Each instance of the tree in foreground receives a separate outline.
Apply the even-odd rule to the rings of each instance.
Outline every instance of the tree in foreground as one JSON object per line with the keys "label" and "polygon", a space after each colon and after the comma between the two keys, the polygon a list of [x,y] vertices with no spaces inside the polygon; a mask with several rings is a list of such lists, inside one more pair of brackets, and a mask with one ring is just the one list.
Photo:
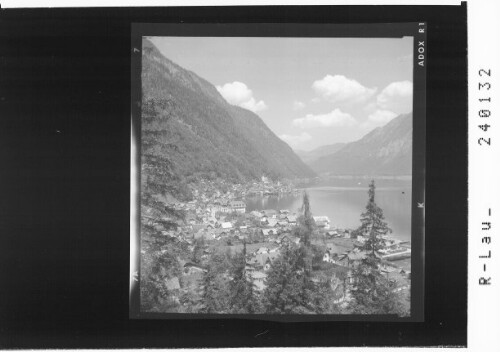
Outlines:
{"label": "tree in foreground", "polygon": [[312,294],[312,304],[316,313],[319,314],[339,314],[340,310],[338,304],[334,301],[340,297],[340,293],[335,293],[333,286],[337,287],[341,284],[340,280],[336,277],[331,275],[326,274],[322,274],[317,276],[317,281],[315,284],[315,289]]}
{"label": "tree in foreground", "polygon": [[235,255],[232,271],[232,280],[229,284],[229,298],[230,310],[232,313],[247,314],[259,313],[261,309],[252,280],[248,278],[246,268],[246,241],[244,244],[243,251]]}
{"label": "tree in foreground", "polygon": [[226,256],[223,254],[213,254],[211,257],[207,266],[207,270],[204,274],[202,281],[202,297],[201,302],[202,304],[201,313],[229,313],[229,298],[227,293],[229,289],[228,280],[227,269],[229,265]]}
{"label": "tree in foreground", "polygon": [[310,247],[311,243],[311,239],[313,235],[313,231],[315,230],[315,223],[312,215],[308,193],[304,191],[302,208],[303,212],[303,225],[306,230],[303,237],[303,242],[306,247]]}
{"label": "tree in foreground", "polygon": [[312,249],[311,242],[314,232],[316,228],[315,224],[310,207],[310,203],[308,194],[304,191],[303,200],[303,204],[301,209],[302,213],[297,220],[297,225],[294,230],[293,234],[299,237],[301,242],[300,249],[300,261],[302,261],[303,269],[306,277],[310,277],[312,273]]}
{"label": "tree in foreground", "polygon": [[298,224],[293,233],[301,238],[301,242],[299,246],[292,244],[284,248],[281,255],[274,261],[268,273],[266,289],[264,293],[264,303],[267,313],[294,314],[325,314],[338,312],[334,296],[331,279],[314,277],[312,268],[313,246],[311,242],[316,230],[315,224],[313,219],[308,195],[304,193],[303,200],[302,213],[298,220]]}
{"label": "tree in foreground", "polygon": [[365,212],[361,214],[361,225],[357,230],[358,233],[367,234],[368,237],[364,245],[363,249],[369,251],[372,257],[375,257],[377,251],[383,248],[383,241],[382,236],[392,232],[392,231],[384,220],[383,210],[375,203],[375,183],[373,179],[369,184],[368,201]]}
{"label": "tree in foreground", "polygon": [[276,313],[284,314],[303,313],[308,310],[309,301],[304,300],[304,272],[303,263],[301,263],[301,254],[299,248],[293,247],[287,247],[280,256],[273,263],[268,273],[266,290],[264,292],[264,302],[267,313],[275,314]]}
{"label": "tree in foreground", "polygon": [[376,259],[368,256],[362,263],[355,268],[352,275],[354,280],[353,288],[351,290],[351,295],[354,297],[350,304],[351,311],[355,314],[396,314],[400,316],[408,314],[398,294],[394,291],[394,287],[390,282],[376,267]]}
{"label": "tree in foreground", "polygon": [[352,271],[353,285],[351,292],[353,299],[350,305],[351,311],[356,314],[394,314],[403,315],[406,313],[403,305],[391,282],[380,272],[379,267],[381,261],[377,254],[378,251],[384,247],[382,236],[392,231],[384,220],[383,210],[375,203],[375,184],[373,180],[369,184],[368,201],[365,212],[361,214],[361,225],[356,231],[358,234],[369,235],[363,247],[370,254]]}
{"label": "tree in foreground", "polygon": [[166,280],[180,275],[180,266],[175,256],[167,252],[163,253],[157,251],[142,257],[141,268],[141,281],[140,285],[141,297],[141,310],[155,312],[176,312],[179,306],[175,299],[174,295],[167,288]]}
{"label": "tree in foreground", "polygon": [[194,263],[200,263],[202,258],[203,252],[206,246],[206,242],[205,241],[204,236],[202,236],[194,240],[194,246],[192,254],[191,259]]}

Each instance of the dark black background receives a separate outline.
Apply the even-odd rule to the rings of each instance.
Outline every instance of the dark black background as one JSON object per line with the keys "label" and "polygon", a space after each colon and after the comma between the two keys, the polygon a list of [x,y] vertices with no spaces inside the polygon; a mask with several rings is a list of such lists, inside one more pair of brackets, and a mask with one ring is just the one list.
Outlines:
{"label": "dark black background", "polygon": [[[412,346],[465,345],[467,340],[467,143],[466,4],[460,7],[440,6],[233,7],[121,9],[64,9],[0,10],[0,173],[0,348],[69,348],[299,346]],[[425,271],[425,323],[338,323],[288,323],[242,320],[128,320],[129,263],[130,109],[131,22],[178,22],[190,23],[226,22],[317,23],[427,22],[427,161]]]}

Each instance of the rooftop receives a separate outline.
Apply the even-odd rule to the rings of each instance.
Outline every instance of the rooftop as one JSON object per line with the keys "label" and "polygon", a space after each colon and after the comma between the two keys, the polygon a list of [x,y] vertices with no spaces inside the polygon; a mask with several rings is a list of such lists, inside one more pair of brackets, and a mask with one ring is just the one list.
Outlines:
{"label": "rooftop", "polygon": [[175,290],[180,289],[180,285],[179,280],[177,277],[172,277],[174,278],[168,279],[165,282],[165,283],[168,290]]}

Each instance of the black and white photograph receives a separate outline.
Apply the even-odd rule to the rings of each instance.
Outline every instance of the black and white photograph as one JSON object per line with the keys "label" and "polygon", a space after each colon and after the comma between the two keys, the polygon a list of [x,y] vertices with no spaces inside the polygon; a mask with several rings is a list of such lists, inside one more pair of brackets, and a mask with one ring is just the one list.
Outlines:
{"label": "black and white photograph", "polygon": [[410,317],[412,296],[412,179],[414,82],[415,40],[413,36],[379,37],[248,37],[142,36],[140,52],[140,111],[139,166],[139,267],[135,271],[140,293],[139,312],[147,313],[306,315],[345,315]]}
{"label": "black and white photograph", "polygon": [[409,4],[398,1],[329,2],[200,0],[123,2],[114,7],[105,1],[53,1],[46,8],[31,0],[3,1],[0,11],[0,140],[2,195],[0,230],[0,350],[72,349],[242,349],[374,349],[463,348],[473,351],[494,351],[499,344],[498,243],[495,238],[498,215],[498,130],[496,124],[499,52],[493,33],[498,33],[498,2],[481,7],[477,1],[438,0],[439,5]]}

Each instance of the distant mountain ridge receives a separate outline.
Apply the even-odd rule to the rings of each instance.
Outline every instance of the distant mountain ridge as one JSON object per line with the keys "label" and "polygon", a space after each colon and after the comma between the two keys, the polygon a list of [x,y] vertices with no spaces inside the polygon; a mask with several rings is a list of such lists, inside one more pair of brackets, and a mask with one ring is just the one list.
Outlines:
{"label": "distant mountain ridge", "polygon": [[348,143],[337,151],[331,154],[316,159],[308,163],[315,172],[320,173],[327,173],[333,175],[412,175],[412,113],[398,116],[384,126],[376,128],[359,140],[354,142]]}
{"label": "distant mountain ridge", "polygon": [[322,157],[333,154],[342,148],[347,144],[345,143],[336,143],[334,144],[321,146],[310,151],[296,150],[295,149],[295,153],[307,164],[309,164]]}
{"label": "distant mountain ridge", "polygon": [[151,41],[144,39],[143,43],[142,62],[142,148],[143,174],[161,180],[167,169],[171,170],[184,180],[188,181],[196,179],[220,177],[229,181],[239,182],[260,178],[263,174],[275,179],[284,178],[302,178],[315,176],[314,172],[297,156],[289,146],[275,135],[257,115],[250,111],[228,104],[212,84],[190,71],[184,69],[163,56]]}

